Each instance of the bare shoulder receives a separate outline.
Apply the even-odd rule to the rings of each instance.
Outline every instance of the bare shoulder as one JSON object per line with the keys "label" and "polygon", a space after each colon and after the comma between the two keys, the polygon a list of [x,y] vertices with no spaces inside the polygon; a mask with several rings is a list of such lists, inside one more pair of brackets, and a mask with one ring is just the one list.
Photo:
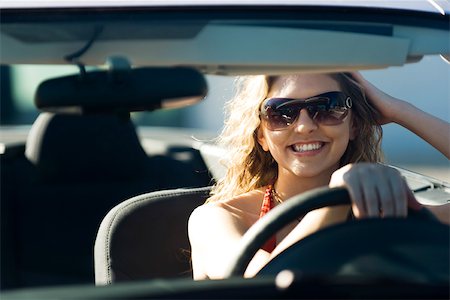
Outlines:
{"label": "bare shoulder", "polygon": [[201,231],[212,229],[213,227],[227,225],[233,225],[242,230],[246,230],[255,222],[258,217],[264,194],[262,190],[258,189],[229,199],[207,203],[196,208],[191,215],[189,219],[189,227],[204,228]]}
{"label": "bare shoulder", "polygon": [[213,278],[222,278],[222,273],[226,268],[228,258],[238,244],[245,233],[256,221],[259,217],[259,213],[263,198],[263,192],[260,190],[255,190],[232,198],[214,202],[207,203],[196,208],[190,216],[188,226],[188,232],[192,253],[192,262],[194,274],[194,278],[198,279]]}
{"label": "bare shoulder", "polygon": [[259,214],[263,199],[264,195],[264,189],[257,189],[252,191],[248,192],[227,200],[222,201],[218,201],[217,204],[229,210],[234,211],[241,211],[246,213],[255,214],[255,213]]}

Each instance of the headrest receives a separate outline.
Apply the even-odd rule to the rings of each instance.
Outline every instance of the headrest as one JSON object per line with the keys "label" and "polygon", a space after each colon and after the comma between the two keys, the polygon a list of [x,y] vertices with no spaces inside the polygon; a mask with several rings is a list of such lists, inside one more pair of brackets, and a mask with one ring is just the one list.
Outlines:
{"label": "headrest", "polygon": [[175,67],[171,68],[140,68],[110,71],[110,70],[88,72],[84,75],[73,75],[46,80],[38,87],[35,97],[35,104],[39,109],[47,111],[57,111],[69,108],[78,108],[83,112],[124,112],[149,111],[161,108],[173,108],[186,106],[196,103],[205,97],[207,92],[207,86],[205,78],[201,73],[194,69],[182,67]]}
{"label": "headrest", "polygon": [[39,177],[45,180],[78,182],[128,179],[140,176],[146,167],[147,157],[140,144],[133,125],[129,119],[119,117],[115,115],[85,115],[41,113],[31,128],[26,145],[25,154],[29,161],[35,165],[39,173]]}

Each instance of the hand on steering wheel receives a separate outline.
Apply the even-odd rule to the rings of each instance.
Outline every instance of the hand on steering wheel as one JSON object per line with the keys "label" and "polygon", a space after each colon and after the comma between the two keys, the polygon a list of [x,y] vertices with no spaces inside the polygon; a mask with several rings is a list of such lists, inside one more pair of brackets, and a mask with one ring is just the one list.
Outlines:
{"label": "hand on steering wheel", "polygon": [[[325,255],[321,259],[323,263],[327,258],[333,262],[333,267],[348,263],[356,253],[372,253],[378,250],[382,252],[387,248],[394,248],[398,246],[407,250],[417,245],[421,246],[426,245],[431,249],[425,258],[421,253],[412,255],[413,259],[407,261],[415,261],[425,267],[438,269],[439,276],[448,279],[449,226],[443,225],[426,209],[411,211],[407,219],[392,218],[384,219],[366,219],[337,225],[318,232],[300,241],[281,253],[265,267],[262,271],[274,261],[281,262],[285,269],[296,267],[302,269],[309,263],[315,263],[316,261],[304,255],[292,255],[292,251],[308,247],[310,253],[329,253],[335,244],[334,236],[345,237],[345,241],[340,240],[339,245],[346,244],[350,247],[354,242],[358,243],[358,247],[354,247],[350,249],[341,249],[347,256],[339,258],[332,255]],[[350,204],[349,192],[343,188],[320,188],[296,196],[286,201],[272,210],[267,215],[252,226],[243,237],[239,248],[236,253],[235,259],[230,265],[227,276],[242,276],[254,255],[271,236],[298,217],[312,210],[327,206]],[[298,261],[294,263],[290,262],[293,256]],[[321,239],[325,232],[328,238]],[[382,229],[377,231],[381,224]],[[330,237],[332,242],[330,247]],[[286,263],[283,258],[287,259]]]}
{"label": "hand on steering wheel", "polygon": [[329,187],[345,187],[349,192],[352,203],[352,211],[356,218],[393,217],[407,217],[408,207],[415,211],[421,209],[421,204],[418,203],[399,171],[393,168],[381,164],[365,163],[359,163],[357,164],[350,164],[343,167],[334,172],[330,181]]}

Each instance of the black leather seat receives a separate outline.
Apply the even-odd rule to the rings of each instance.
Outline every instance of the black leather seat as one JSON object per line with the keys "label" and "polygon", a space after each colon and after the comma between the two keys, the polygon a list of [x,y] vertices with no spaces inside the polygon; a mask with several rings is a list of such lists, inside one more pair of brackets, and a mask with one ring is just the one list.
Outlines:
{"label": "black leather seat", "polygon": [[101,220],[112,207],[128,198],[151,191],[181,187],[196,187],[209,185],[210,179],[206,167],[198,157],[190,161],[179,161],[169,156],[147,156],[140,144],[132,122],[115,115],[78,115],[42,113],[33,125],[26,145],[25,156],[21,155],[8,159],[2,159],[2,253],[2,288],[94,282],[93,249],[96,232]]}
{"label": "black leather seat", "polygon": [[185,189],[179,189],[148,193],[130,199],[114,207],[107,215],[102,222],[96,238],[94,255],[95,259],[95,280],[97,285],[102,285],[126,281],[150,279],[155,278],[192,277],[190,258],[190,248],[187,230],[188,219],[192,211],[198,206],[204,203],[210,192],[210,187],[205,188]]}

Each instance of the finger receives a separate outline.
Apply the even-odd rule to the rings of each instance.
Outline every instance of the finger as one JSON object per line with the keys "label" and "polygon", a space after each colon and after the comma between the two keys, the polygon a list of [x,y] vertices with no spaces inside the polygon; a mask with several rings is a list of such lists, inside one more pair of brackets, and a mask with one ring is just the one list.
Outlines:
{"label": "finger", "polygon": [[389,217],[398,216],[396,217],[406,216],[406,194],[404,190],[404,186],[402,177],[398,171],[392,168],[388,167],[383,167],[383,172],[381,175],[384,180],[384,187],[387,191],[383,192],[385,193],[381,198],[382,207],[384,216]]}
{"label": "finger", "polygon": [[363,196],[362,198],[364,202],[366,209],[366,217],[374,218],[375,217],[379,217],[380,213],[380,204],[378,195],[376,187],[377,183],[373,180],[367,180],[362,186],[362,190]]}
{"label": "finger", "polygon": [[394,171],[397,172],[397,176],[390,181],[390,186],[394,196],[395,202],[395,216],[400,217],[406,217],[407,215],[407,189],[405,189],[406,184],[404,180],[398,171]]}
{"label": "finger", "polygon": [[378,193],[383,217],[391,217],[395,216],[396,212],[396,204],[395,206],[396,198],[395,193],[392,187],[393,180],[387,176],[382,176],[385,174],[379,174],[380,178],[381,185],[378,186]]}
{"label": "finger", "polygon": [[354,180],[348,180],[346,184],[347,189],[349,192],[350,197],[352,202],[352,209],[353,213],[356,218],[363,218],[367,216],[365,204],[363,200],[363,193],[361,189],[359,183]]}
{"label": "finger", "polygon": [[361,74],[362,73],[355,71],[354,71],[350,72],[350,73],[353,78],[354,79],[358,82],[361,83],[366,80],[365,79]]}
{"label": "finger", "polygon": [[383,186],[379,186],[377,191],[379,196],[380,208],[380,215],[383,217],[393,217],[395,214],[395,204],[394,206],[395,201],[388,181]]}
{"label": "finger", "polygon": [[[352,193],[356,195],[355,196],[351,196],[352,200],[352,207],[353,215],[357,218],[363,218],[367,217],[367,210],[365,204],[363,200],[363,196],[362,192],[359,191],[358,193]],[[351,193],[350,193],[351,195],[353,194]]]}
{"label": "finger", "polygon": [[424,207],[423,206],[422,204],[418,202],[413,193],[407,184],[404,182],[407,198],[407,206],[410,208],[414,210],[420,210]]}

